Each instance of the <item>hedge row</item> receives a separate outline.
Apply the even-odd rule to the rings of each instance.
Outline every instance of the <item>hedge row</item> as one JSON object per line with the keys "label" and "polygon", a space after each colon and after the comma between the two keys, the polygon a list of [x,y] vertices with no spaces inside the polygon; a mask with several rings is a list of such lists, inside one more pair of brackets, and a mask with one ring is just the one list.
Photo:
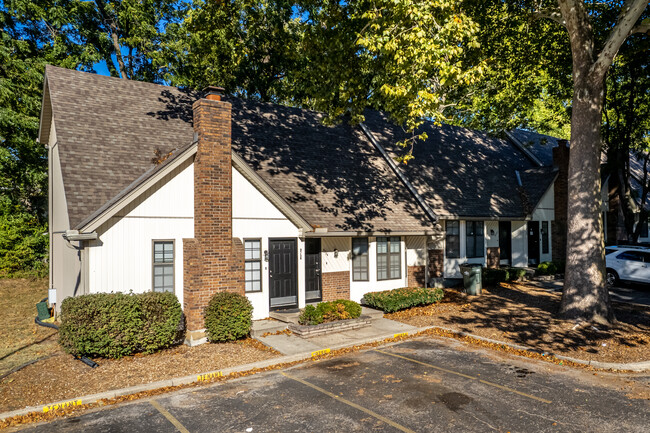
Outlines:
{"label": "hedge row", "polygon": [[440,301],[443,297],[443,290],[439,288],[402,288],[378,292],[372,292],[364,294],[364,301],[368,306],[382,310],[387,313],[393,312],[411,307],[423,305],[428,305]]}
{"label": "hedge row", "polygon": [[107,293],[86,295],[66,298],[61,305],[61,325],[59,329],[59,342],[66,351],[76,356],[118,358],[140,352],[149,353],[183,342],[185,328],[183,315],[180,303],[173,293],[148,292],[140,294]]}
{"label": "hedge row", "polygon": [[522,268],[483,268],[482,275],[482,285],[494,285],[503,282],[509,282],[519,280],[523,278],[526,274],[526,270]]}
{"label": "hedge row", "polygon": [[328,302],[320,302],[317,306],[307,305],[299,317],[299,323],[305,325],[316,325],[322,323],[334,321],[358,318],[361,314],[361,306],[356,302],[348,300],[336,300]]}

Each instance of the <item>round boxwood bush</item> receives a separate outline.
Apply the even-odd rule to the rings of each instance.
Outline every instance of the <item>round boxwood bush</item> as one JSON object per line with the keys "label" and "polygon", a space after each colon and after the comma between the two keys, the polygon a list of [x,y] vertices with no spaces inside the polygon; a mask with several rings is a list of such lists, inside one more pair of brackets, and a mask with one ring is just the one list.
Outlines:
{"label": "round boxwood bush", "polygon": [[236,293],[228,292],[219,292],[213,296],[205,310],[205,324],[209,340],[212,342],[219,342],[232,341],[247,336],[250,332],[252,324],[252,315],[253,307],[249,300],[244,296]]}

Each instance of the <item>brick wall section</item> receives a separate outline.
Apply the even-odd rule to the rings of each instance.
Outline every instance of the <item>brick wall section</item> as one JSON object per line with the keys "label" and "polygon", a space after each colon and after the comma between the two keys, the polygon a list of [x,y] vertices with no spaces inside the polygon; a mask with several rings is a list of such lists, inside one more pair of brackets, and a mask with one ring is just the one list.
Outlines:
{"label": "brick wall section", "polygon": [[215,100],[201,99],[194,103],[194,129],[198,136],[198,148],[194,163],[194,227],[195,237],[191,239],[184,239],[184,310],[187,320],[187,331],[204,329],[204,310],[211,297],[217,292],[227,290],[244,294],[244,254],[241,240],[232,238],[231,120],[231,103]]}
{"label": "brick wall section", "polygon": [[429,249],[428,252],[429,264],[428,262],[429,271],[431,278],[442,278],[444,270],[444,251],[441,249]]}
{"label": "brick wall section", "polygon": [[567,214],[568,192],[568,177],[569,149],[567,140],[558,140],[559,146],[552,149],[554,166],[558,168],[559,172],[554,185],[554,195],[555,219],[552,223],[551,231],[552,235],[552,260],[565,261],[566,250]]}
{"label": "brick wall section", "polygon": [[408,266],[407,269],[408,275],[407,273],[408,278],[407,283],[408,281],[408,287],[425,287],[425,266]]}
{"label": "brick wall section", "polygon": [[327,272],[322,274],[322,301],[331,301],[339,299],[350,299],[350,271],[341,271],[339,272]]}
{"label": "brick wall section", "polygon": [[498,247],[488,247],[487,250],[487,255],[486,262],[487,268],[498,268],[500,263],[500,248]]}

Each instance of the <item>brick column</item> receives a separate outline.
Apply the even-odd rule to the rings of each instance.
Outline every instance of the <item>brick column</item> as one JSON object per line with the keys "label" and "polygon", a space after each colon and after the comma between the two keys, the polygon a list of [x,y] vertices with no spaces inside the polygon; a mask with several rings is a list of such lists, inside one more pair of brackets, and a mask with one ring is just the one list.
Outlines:
{"label": "brick column", "polygon": [[487,250],[487,257],[486,264],[487,268],[498,268],[500,263],[500,248],[498,247],[488,247]]}
{"label": "brick column", "polygon": [[555,219],[552,223],[551,229],[552,237],[552,260],[564,261],[566,254],[567,220],[568,192],[568,182],[569,144],[567,140],[558,140],[558,146],[552,149],[554,166],[560,171],[554,185],[554,205]]}
{"label": "brick column", "polygon": [[332,301],[340,299],[350,300],[350,271],[340,271],[338,272],[327,272],[322,274],[322,301]]}
{"label": "brick column", "polygon": [[187,320],[188,338],[190,342],[201,339],[201,332],[204,328],[204,310],[214,293],[227,290],[244,294],[244,254],[241,240],[232,238],[231,120],[231,104],[220,100],[219,88],[209,88],[207,98],[196,101],[193,106],[194,118],[194,130],[197,136],[197,151],[194,162],[194,239],[183,239],[184,257],[184,310]]}
{"label": "brick column", "polygon": [[428,252],[429,257],[429,261],[428,265],[431,278],[442,278],[444,274],[444,251],[441,249],[429,249]]}
{"label": "brick column", "polygon": [[425,266],[407,266],[407,279],[408,287],[425,287]]}

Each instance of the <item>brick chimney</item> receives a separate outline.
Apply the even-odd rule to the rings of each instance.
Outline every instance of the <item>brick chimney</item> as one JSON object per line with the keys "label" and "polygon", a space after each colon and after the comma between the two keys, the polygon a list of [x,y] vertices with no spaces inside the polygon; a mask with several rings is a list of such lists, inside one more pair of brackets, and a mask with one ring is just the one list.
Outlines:
{"label": "brick chimney", "polygon": [[216,87],[207,87],[205,98],[197,100],[193,106],[194,133],[197,138],[197,151],[194,162],[194,238],[183,239],[184,267],[184,310],[187,326],[187,343],[191,345],[199,344],[205,341],[204,310],[213,295],[221,291],[233,291],[244,294],[244,254],[242,242],[238,239],[232,237],[232,179],[231,156],[231,104],[222,100],[223,89]]}
{"label": "brick chimney", "polygon": [[568,178],[569,156],[570,153],[568,140],[558,140],[558,146],[552,149],[553,161],[553,165],[560,171],[554,185],[554,196],[555,220],[552,224],[552,260],[565,261],[566,255],[567,222],[568,184]]}

